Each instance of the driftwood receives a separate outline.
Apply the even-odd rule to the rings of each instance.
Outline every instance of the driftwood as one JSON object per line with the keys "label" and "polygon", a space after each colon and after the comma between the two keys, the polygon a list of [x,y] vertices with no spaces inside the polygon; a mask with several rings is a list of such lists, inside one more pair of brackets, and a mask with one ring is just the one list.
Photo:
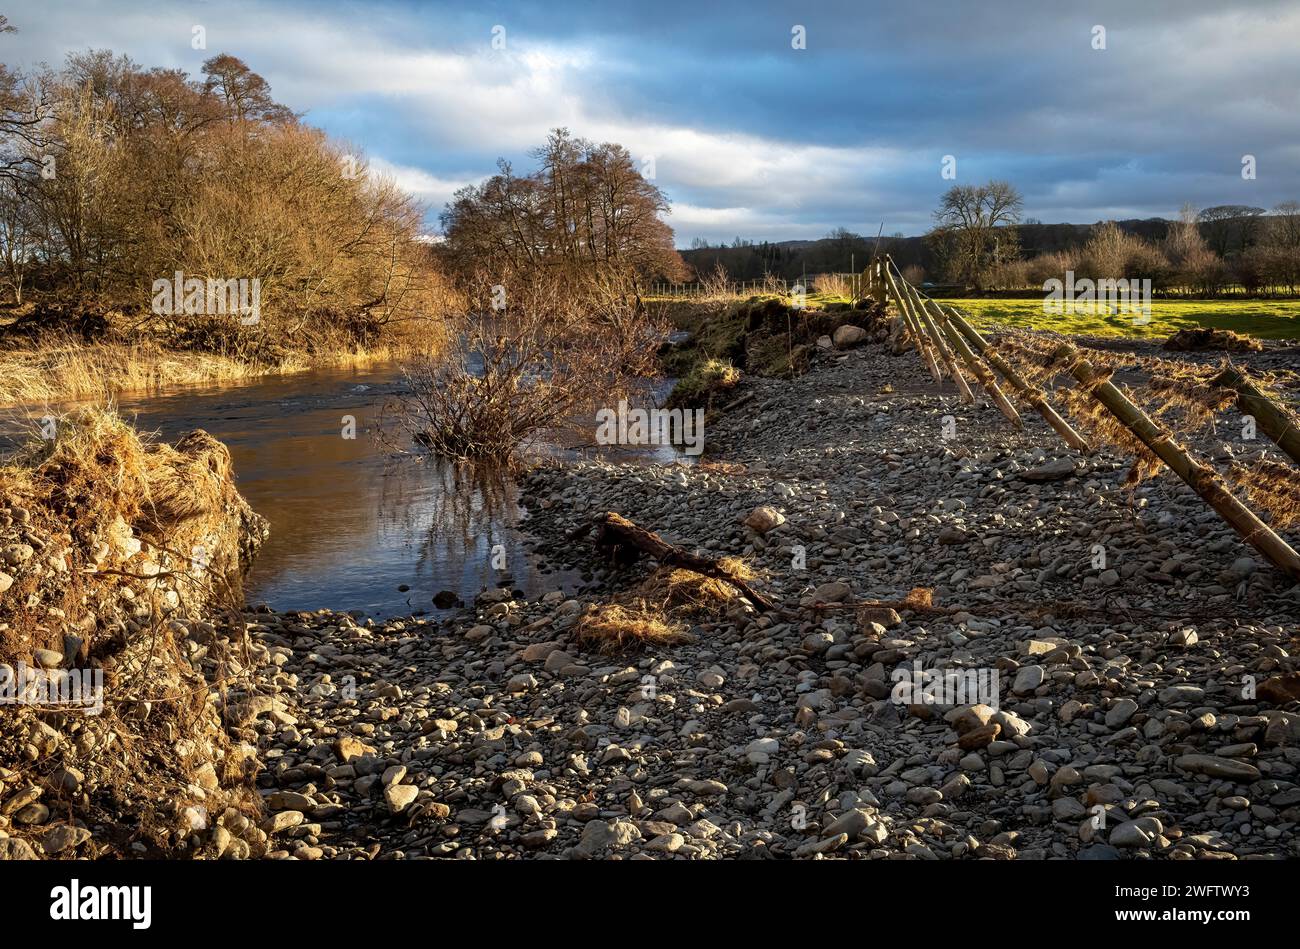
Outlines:
{"label": "driftwood", "polygon": [[663,540],[658,534],[640,527],[618,513],[607,512],[588,524],[576,528],[566,535],[567,540],[577,539],[595,530],[594,545],[618,564],[630,564],[643,555],[648,555],[662,565],[682,568],[729,584],[739,591],[761,611],[773,610],[774,603],[715,559],[697,555]]}

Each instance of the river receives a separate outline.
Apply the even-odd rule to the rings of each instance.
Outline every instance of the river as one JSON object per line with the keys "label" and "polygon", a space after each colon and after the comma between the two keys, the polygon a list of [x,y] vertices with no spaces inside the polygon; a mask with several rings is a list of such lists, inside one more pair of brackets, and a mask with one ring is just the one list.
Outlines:
{"label": "river", "polygon": [[[576,590],[581,576],[550,572],[530,556],[522,541],[528,527],[514,482],[493,477],[475,484],[455,467],[421,457],[393,454],[372,437],[382,406],[404,388],[399,368],[389,365],[355,369],[331,369],[179,390],[151,396],[125,394],[117,400],[118,411],[140,430],[170,441],[186,431],[201,427],[225,443],[232,453],[238,487],[253,509],[268,519],[271,531],[246,580],[247,603],[265,603],[278,610],[335,609],[381,618],[439,613],[431,600],[446,589],[470,603],[479,591],[507,584],[531,594],[552,589]],[[672,448],[615,449],[607,460],[629,463],[670,463],[677,457]],[[9,409],[5,428],[10,434],[35,411]],[[548,444],[546,453],[570,456],[585,451]],[[355,417],[355,438],[343,438],[344,416]]]}

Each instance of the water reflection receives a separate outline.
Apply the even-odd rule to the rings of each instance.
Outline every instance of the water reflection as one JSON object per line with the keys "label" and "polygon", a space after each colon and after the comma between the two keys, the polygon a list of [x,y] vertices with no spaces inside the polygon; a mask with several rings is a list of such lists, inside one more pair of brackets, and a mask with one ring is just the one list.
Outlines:
{"label": "water reflection", "polygon": [[[254,509],[269,519],[272,531],[245,584],[249,603],[265,602],[281,610],[353,609],[380,617],[434,611],[433,596],[446,589],[469,602],[480,590],[508,583],[531,594],[559,587],[572,593],[580,577],[543,571],[526,549],[516,483],[503,473],[388,453],[372,438],[384,403],[400,393],[403,383],[397,367],[336,369],[216,387],[197,387],[158,397],[121,398],[118,410],[141,428],[170,441],[185,431],[201,427],[230,446],[240,489]],[[601,451],[611,461],[636,463],[672,462],[678,457],[671,447]],[[550,455],[590,454],[591,434],[576,433],[540,447]],[[31,409],[8,412],[7,429],[27,428],[44,411]],[[345,416],[355,418],[356,438],[344,438]],[[493,549],[504,556],[504,570],[493,567]]]}

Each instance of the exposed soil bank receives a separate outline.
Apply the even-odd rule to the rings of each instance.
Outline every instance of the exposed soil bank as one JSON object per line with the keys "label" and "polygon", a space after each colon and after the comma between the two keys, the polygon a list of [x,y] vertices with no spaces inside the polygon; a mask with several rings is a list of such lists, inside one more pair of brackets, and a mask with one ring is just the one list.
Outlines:
{"label": "exposed soil bank", "polygon": [[[0,745],[0,851],[10,856],[199,853],[227,847],[235,827],[256,830],[242,815],[261,811],[250,782],[257,767],[255,750],[230,740],[220,717],[236,702],[238,684],[260,647],[241,635],[236,621],[217,634],[214,619],[224,612],[239,617],[242,576],[266,529],[235,490],[228,449],[203,431],[190,432],[174,445],[147,445],[117,417],[88,411],[61,421],[53,441],[35,443],[0,473],[5,507],[0,512],[0,656],[6,691]],[[262,852],[264,841],[252,835],[238,844],[244,853]]]}

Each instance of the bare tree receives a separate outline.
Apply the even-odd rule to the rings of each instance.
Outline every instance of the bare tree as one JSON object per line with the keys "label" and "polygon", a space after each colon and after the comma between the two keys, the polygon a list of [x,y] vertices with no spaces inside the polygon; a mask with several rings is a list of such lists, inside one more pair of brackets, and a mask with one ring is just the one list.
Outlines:
{"label": "bare tree", "polygon": [[665,330],[641,302],[640,289],[657,275],[681,280],[686,269],[674,248],[672,231],[661,217],[668,211],[666,198],[620,144],[593,144],[557,128],[534,154],[539,169],[521,176],[503,159],[496,174],[480,185],[459,190],[441,216],[447,240],[440,253],[467,303],[464,319],[453,334],[457,341],[438,357],[422,361],[411,370],[412,395],[397,415],[416,442],[441,454],[456,457],[501,459],[510,456],[534,431],[562,423],[586,402],[605,399],[655,370],[654,357]]}
{"label": "bare tree", "polygon": [[1241,205],[1222,205],[1203,209],[1197,219],[1201,226],[1201,231],[1210,249],[1223,258],[1246,249],[1253,241],[1259,230],[1259,217],[1266,212],[1263,208]]}
{"label": "bare tree", "polygon": [[204,86],[208,92],[217,92],[224,103],[228,119],[232,123],[241,123],[254,119],[266,122],[282,122],[293,121],[297,118],[290,110],[272,99],[269,85],[263,77],[254,72],[241,60],[229,54],[220,54],[205,61],[201,69],[206,78]]}
{"label": "bare tree", "polygon": [[1260,280],[1271,285],[1285,287],[1293,294],[1300,285],[1300,202],[1286,201],[1278,204],[1267,218],[1260,242],[1253,257],[1254,266],[1258,267]]}
{"label": "bare tree", "polygon": [[0,261],[4,268],[2,276],[15,304],[22,304],[24,286],[31,256],[34,251],[34,242],[26,208],[18,192],[17,183],[12,179],[0,178]]}
{"label": "bare tree", "polygon": [[1171,226],[1162,247],[1172,269],[1174,281],[1183,288],[1208,293],[1215,291],[1221,286],[1226,275],[1226,271],[1220,258],[1207,246],[1198,226],[1198,214],[1195,208],[1189,204],[1183,207],[1180,213],[1180,219]]}
{"label": "bare tree", "polygon": [[942,196],[939,209],[933,214],[936,226],[929,236],[931,245],[943,256],[953,277],[980,286],[988,269],[998,267],[1001,262],[1018,259],[1019,245],[1014,225],[1019,222],[1024,201],[1018,190],[1005,181],[992,181],[979,186],[954,186]]}
{"label": "bare tree", "polygon": [[[5,64],[0,64],[0,177],[15,182],[40,167],[41,152],[45,144],[42,129],[48,118],[48,104],[40,88],[29,83],[24,76],[11,70]],[[0,34],[12,34],[18,32],[5,16],[0,15]]]}
{"label": "bare tree", "polygon": [[535,154],[541,167],[535,173],[519,177],[507,161],[498,162],[499,172],[480,185],[459,190],[441,216],[447,240],[443,253],[453,271],[467,280],[485,266],[496,273],[500,283],[515,275],[563,272],[570,282],[574,293],[606,296],[611,288],[619,288],[617,295],[625,300],[636,294],[646,281],[659,275],[683,280],[686,268],[673,246],[673,231],[661,218],[669,210],[665,196],[640,170],[624,147],[611,143],[595,145],[557,128]]}

